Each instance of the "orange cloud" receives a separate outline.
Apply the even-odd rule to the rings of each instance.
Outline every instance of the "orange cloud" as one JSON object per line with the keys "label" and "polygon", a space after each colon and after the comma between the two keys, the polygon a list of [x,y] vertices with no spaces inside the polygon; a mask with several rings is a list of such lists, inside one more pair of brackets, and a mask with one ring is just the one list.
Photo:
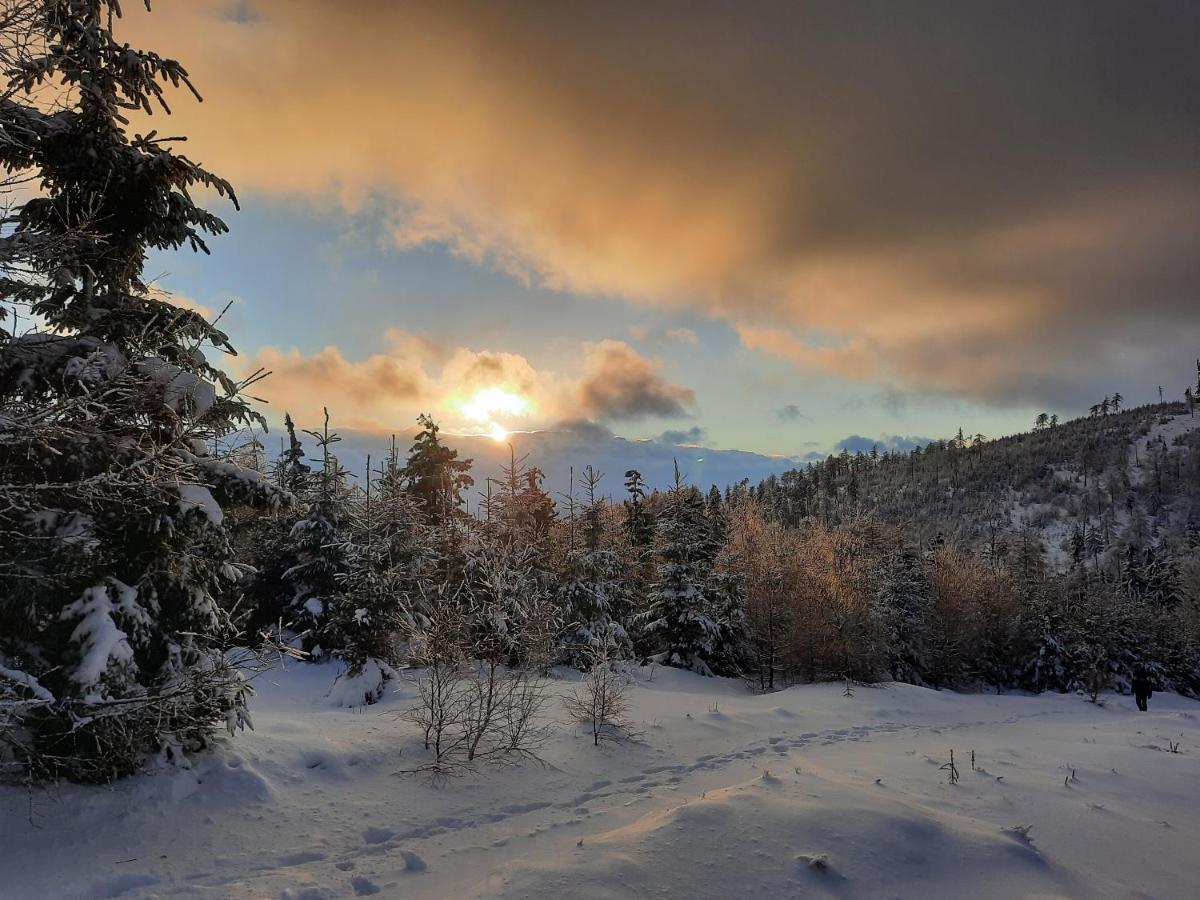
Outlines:
{"label": "orange cloud", "polygon": [[123,36],[184,60],[208,102],[179,101],[172,129],[192,134],[192,152],[247,191],[336,197],[352,207],[369,195],[390,198],[392,236],[402,246],[443,243],[462,256],[550,287],[700,311],[733,322],[750,346],[839,374],[885,373],[911,387],[959,392],[1001,401],[1078,393],[1115,345],[1127,351],[1105,376],[1143,377],[1195,330],[1194,287],[1200,280],[1199,76],[1187,38],[1196,31],[1186,5],[1148,17],[1116,4],[1079,13],[975,4],[917,7],[900,16],[875,6],[847,15],[839,5],[782,4],[751,8],[697,7],[684,17],[652,4],[604,10],[566,3],[523,8],[449,0],[439,4],[248,0],[249,15],[232,16],[227,0],[189,0],[144,14],[131,7]]}
{"label": "orange cloud", "polygon": [[375,431],[397,430],[408,425],[416,410],[433,399],[432,384],[419,364],[388,354],[377,354],[360,361],[348,360],[337,347],[328,346],[314,354],[305,356],[295,349],[285,350],[267,346],[245,361],[234,358],[236,371],[243,375],[261,368],[271,373],[267,378],[255,384],[249,392],[269,403],[275,418],[288,411],[299,423],[319,422],[324,407],[329,407],[337,422],[344,427]]}
{"label": "orange cloud", "polygon": [[433,414],[449,431],[478,431],[482,426],[469,407],[480,392],[497,389],[522,398],[521,410],[498,416],[507,429],[542,427],[583,415],[610,420],[684,416],[695,402],[692,390],[666,380],[660,363],[642,356],[623,342],[605,341],[584,347],[582,372],[574,378],[538,368],[518,354],[463,348],[445,349],[421,336],[393,329],[387,333],[390,351],[358,360],[347,359],[338,347],[328,346],[311,355],[265,346],[250,358],[232,357],[230,369],[243,376],[260,369],[272,374],[252,387],[251,393],[269,403],[272,416],[278,420],[287,411],[300,423],[318,422],[326,406],[339,427],[377,433],[404,431],[421,411]]}
{"label": "orange cloud", "polygon": [[743,345],[771,355],[788,359],[802,367],[833,372],[844,377],[861,380],[874,378],[879,372],[878,360],[861,341],[839,346],[811,346],[787,331],[779,329],[740,325],[736,328]]}

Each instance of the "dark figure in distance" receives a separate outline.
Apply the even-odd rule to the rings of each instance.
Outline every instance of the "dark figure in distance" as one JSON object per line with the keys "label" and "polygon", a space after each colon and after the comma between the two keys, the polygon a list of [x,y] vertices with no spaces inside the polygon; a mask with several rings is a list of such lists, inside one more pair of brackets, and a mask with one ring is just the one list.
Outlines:
{"label": "dark figure in distance", "polygon": [[1147,711],[1147,701],[1152,695],[1152,683],[1150,673],[1146,667],[1138,666],[1134,671],[1131,685],[1135,698],[1137,706],[1140,711]]}

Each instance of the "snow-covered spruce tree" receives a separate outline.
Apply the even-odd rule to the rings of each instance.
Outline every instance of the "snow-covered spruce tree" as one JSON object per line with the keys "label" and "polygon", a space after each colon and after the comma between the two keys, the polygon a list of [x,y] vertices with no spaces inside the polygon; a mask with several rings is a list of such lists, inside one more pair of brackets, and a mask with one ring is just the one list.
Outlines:
{"label": "snow-covered spruce tree", "polygon": [[422,582],[432,574],[427,543],[427,530],[420,524],[416,505],[403,487],[394,442],[391,453],[377,473],[371,473],[369,456],[367,479],[349,507],[348,538],[344,548],[347,570],[339,577],[340,597],[327,613],[343,642],[338,654],[347,664],[342,693],[348,703],[373,703],[381,697],[387,681],[395,677],[394,666],[401,661],[403,640],[423,623],[412,613],[423,596]]}
{"label": "snow-covered spruce tree", "polygon": [[569,663],[579,668],[587,668],[594,659],[613,660],[630,657],[632,645],[624,624],[632,611],[632,597],[624,576],[623,563],[614,546],[606,518],[607,505],[597,491],[602,475],[589,466],[583,471],[583,490],[585,502],[582,513],[581,546],[568,552],[566,576],[559,588],[559,597],[569,629],[562,639],[564,654]]}
{"label": "snow-covered spruce tree", "polygon": [[894,546],[887,548],[879,559],[876,579],[878,603],[886,632],[886,663],[892,680],[921,685],[925,685],[931,637],[928,620],[930,598],[919,555],[907,545],[897,540]]}
{"label": "snow-covered spruce tree", "polygon": [[625,515],[622,527],[633,554],[638,570],[648,567],[653,553],[655,526],[653,514],[647,504],[646,484],[641,473],[634,468],[625,472],[625,486],[628,496],[623,505]]}
{"label": "snow-covered spruce tree", "polygon": [[297,562],[292,537],[292,527],[307,510],[313,484],[312,469],[305,461],[304,445],[297,436],[291,414],[284,413],[280,451],[268,468],[268,477],[284,500],[269,516],[260,516],[251,523],[244,540],[244,556],[254,567],[241,581],[244,630],[256,635],[264,632],[282,639],[290,630],[290,605],[294,588],[285,577]]}
{"label": "snow-covered spruce tree", "polygon": [[406,493],[416,507],[418,527],[424,532],[423,548],[431,582],[421,591],[422,601],[410,609],[410,613],[418,616],[428,612],[427,606],[437,598],[454,592],[464,576],[467,518],[464,508],[463,491],[475,484],[470,472],[473,460],[459,458],[457,450],[447,447],[439,437],[440,427],[427,415],[420,415],[417,420],[421,428],[414,440],[404,467],[398,472]]}
{"label": "snow-covered spruce tree", "polygon": [[504,537],[481,534],[473,537],[466,549],[464,596],[468,598],[473,611],[471,643],[477,658],[486,658],[515,667],[544,670],[554,662],[557,655],[557,640],[562,631],[563,625],[559,609],[540,576],[538,555],[534,547]]}
{"label": "snow-covered spruce tree", "polygon": [[325,410],[322,431],[305,430],[315,441],[320,451],[322,464],[312,475],[308,511],[290,528],[288,549],[295,562],[283,575],[289,598],[284,614],[284,625],[298,636],[302,648],[315,660],[324,659],[329,653],[342,649],[345,639],[334,611],[342,599],[342,580],[351,569],[348,542],[349,496],[346,472],[331,449],[342,438],[329,430],[329,413]]}
{"label": "snow-covered spruce tree", "polygon": [[655,580],[650,589],[647,608],[639,614],[637,623],[646,655],[660,655],[664,664],[692,669],[705,674],[713,674],[709,662],[720,628],[709,614],[704,589],[706,577],[705,555],[708,547],[708,526],[704,516],[704,502],[696,488],[684,484],[676,462],[674,485],[668,493],[657,523],[660,541],[655,569]]}
{"label": "snow-covered spruce tree", "polygon": [[233,199],[230,185],[169,148],[167,139],[127,134],[127,110],[166,109],[164,85],[190,85],[182,65],[119,43],[110,30],[119,5],[109,0],[45,0],[33,5],[28,54],[11,62],[0,110],[0,166],[40,186],[6,221],[0,252],[0,306],[26,310],[31,326],[23,332],[12,318],[0,321],[0,683],[7,715],[1,717],[0,758],[31,777],[102,781],[133,772],[152,751],[176,754],[204,746],[216,724],[245,725],[248,686],[222,653],[234,634],[220,600],[238,576],[223,523],[223,506],[275,503],[277,493],[268,482],[208,452],[211,441],[256,417],[238,396],[238,386],[207,361],[200,348],[207,343],[230,351],[226,338],[197,313],[174,306],[153,295],[141,275],[148,249],[205,248],[204,235],[225,232],[223,221],[192,203],[192,191],[203,186]]}
{"label": "snow-covered spruce tree", "polygon": [[718,626],[709,661],[711,668],[719,674],[728,675],[740,674],[747,655],[747,617],[745,605],[744,579],[738,570],[735,561],[725,550],[729,542],[729,512],[718,487],[713,484],[706,499],[705,510],[708,539],[702,555],[708,571],[705,584],[705,593],[709,615]]}
{"label": "snow-covered spruce tree", "polygon": [[1026,613],[1023,625],[1032,642],[1030,655],[1023,661],[1019,684],[1023,688],[1037,692],[1049,690],[1064,692],[1069,691],[1082,664],[1078,658],[1079,647],[1073,639],[1073,631],[1056,602],[1047,598]]}
{"label": "snow-covered spruce tree", "polygon": [[440,428],[428,415],[420,415],[417,420],[422,429],[417,435],[402,473],[409,493],[417,505],[426,524],[444,526],[464,515],[462,492],[473,485],[475,480],[469,475],[472,459],[459,459],[457,450],[447,447],[439,437]]}
{"label": "snow-covered spruce tree", "polygon": [[[517,458],[510,448],[510,463],[501,467],[501,478],[488,481],[490,496],[486,499],[488,520],[484,522],[484,531],[502,543],[523,547],[532,568],[540,592],[551,591],[554,574],[551,558],[557,513],[553,500],[543,487],[544,474],[538,467],[526,465],[527,456]],[[494,494],[490,494],[493,483],[498,491]]]}
{"label": "snow-covered spruce tree", "polygon": [[718,628],[712,642],[707,661],[712,671],[717,674],[730,676],[741,675],[749,653],[748,636],[748,622],[743,576],[731,565],[726,565],[718,558],[717,565],[712,568],[705,582],[705,596],[709,616]]}
{"label": "snow-covered spruce tree", "polygon": [[289,619],[293,588],[285,576],[297,563],[291,532],[294,524],[307,508],[313,482],[312,469],[305,461],[305,453],[290,414],[285,412],[280,452],[268,467],[267,475],[285,500],[270,515],[258,517],[250,526],[245,540],[245,556],[254,567],[242,580],[244,630],[252,634],[267,633],[280,638],[292,627]]}

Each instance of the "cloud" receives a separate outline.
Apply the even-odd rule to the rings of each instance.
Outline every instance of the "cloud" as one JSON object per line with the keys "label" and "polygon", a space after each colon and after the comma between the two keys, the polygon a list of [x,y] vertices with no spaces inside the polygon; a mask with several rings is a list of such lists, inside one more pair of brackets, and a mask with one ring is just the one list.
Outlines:
{"label": "cloud", "polygon": [[668,382],[661,373],[661,363],[644,357],[626,343],[613,340],[604,340],[591,346],[584,364],[584,374],[580,387],[580,400],[587,415],[602,419],[629,420],[650,417],[678,417],[686,415],[695,402],[694,392],[689,388]]}
{"label": "cloud", "polygon": [[1075,402],[1116,379],[1131,385],[1156,385],[1164,360],[1188,350],[1196,331],[1195,286],[1200,280],[1200,72],[1194,61],[1200,10],[1195,4],[1135,4],[1090,0],[1043,4],[926,3],[898,10],[893,3],[701,5],[684,17],[655,3],[604,10],[574,3],[513,8],[464,1],[422,5],[311,0],[251,0],[230,11],[228,0],[192,0],[144,14],[131,7],[121,36],[183,59],[208,101],[200,106],[180,97],[171,130],[191,133],[190,152],[249,192],[329,197],[351,206],[379,196],[392,207],[390,234],[402,247],[442,243],[461,256],[553,288],[699,312],[734,323],[747,347],[842,377],[959,394],[992,402]]}
{"label": "cloud", "polygon": [[244,376],[260,368],[272,374],[251,387],[250,393],[268,402],[275,419],[288,411],[300,423],[320,422],[325,407],[329,407],[337,422],[349,428],[386,431],[407,429],[416,411],[432,399],[432,382],[419,364],[388,354],[377,354],[360,361],[348,360],[337,347],[328,346],[313,354],[304,355],[294,348],[285,351],[268,345],[247,359],[235,358],[229,368]]}
{"label": "cloud", "polygon": [[585,444],[601,443],[610,439],[614,436],[611,430],[603,424],[584,419],[570,419],[558,423],[547,431],[555,431],[578,438]]}
{"label": "cloud", "polygon": [[924,446],[930,443],[933,439],[925,437],[910,436],[884,435],[877,439],[869,438],[855,434],[842,439],[835,446],[835,452],[845,450],[851,453],[868,453],[874,448],[881,452],[887,451],[904,453],[912,450],[919,446]]}
{"label": "cloud", "polygon": [[699,337],[693,329],[687,327],[653,328],[644,325],[630,324],[627,330],[633,339],[641,343],[674,343],[694,345],[699,345]]}
{"label": "cloud", "polygon": [[494,413],[503,429],[553,429],[599,440],[612,435],[607,426],[579,415],[614,421],[684,414],[695,401],[692,390],[665,380],[659,362],[643,356],[622,342],[608,341],[583,345],[581,371],[571,376],[539,368],[520,354],[441,345],[422,335],[391,329],[384,334],[389,351],[353,360],[338,347],[329,345],[312,354],[267,345],[248,357],[234,357],[228,362],[232,373],[244,377],[260,369],[272,373],[249,391],[270,404],[270,413],[278,420],[286,410],[299,422],[319,422],[327,405],[334,420],[343,427],[378,433],[405,431],[420,412],[432,413],[449,431],[489,432],[491,424],[467,412],[479,391],[499,389],[522,399],[521,408]]}
{"label": "cloud", "polygon": [[666,330],[665,336],[668,340],[679,343],[695,345],[699,343],[699,338],[695,331],[686,327],[674,327]]}
{"label": "cloud", "polygon": [[776,417],[782,421],[789,422],[793,422],[802,420],[810,422],[812,421],[811,417],[803,413],[796,404],[786,404],[775,411]]}
{"label": "cloud", "polygon": [[659,443],[679,445],[697,446],[707,439],[707,433],[705,429],[699,426],[693,426],[686,430],[668,430],[661,433],[656,439]]}

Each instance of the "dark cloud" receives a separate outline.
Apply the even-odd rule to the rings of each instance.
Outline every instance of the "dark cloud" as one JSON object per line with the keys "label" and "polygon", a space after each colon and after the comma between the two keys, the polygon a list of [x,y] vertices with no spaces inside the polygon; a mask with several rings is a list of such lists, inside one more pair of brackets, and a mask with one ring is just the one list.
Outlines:
{"label": "dark cloud", "polygon": [[699,426],[693,426],[686,430],[668,430],[659,435],[656,440],[661,443],[679,445],[697,445],[707,439],[707,433],[705,429]]}
{"label": "dark cloud", "polygon": [[603,424],[584,419],[575,419],[562,422],[549,431],[557,431],[572,435],[583,441],[597,443],[613,439],[613,432]]}
{"label": "dark cloud", "polygon": [[868,453],[874,447],[881,453],[886,451],[897,452],[908,452],[919,446],[924,446],[930,443],[933,439],[925,437],[909,436],[885,435],[879,438],[869,438],[855,434],[842,439],[835,446],[835,452],[845,450],[851,453],[863,452]]}
{"label": "dark cloud", "polygon": [[805,421],[810,422],[813,420],[808,415],[804,414],[796,404],[786,404],[776,410],[776,417],[781,420],[786,422]]}
{"label": "dark cloud", "polygon": [[695,400],[693,390],[671,383],[662,375],[660,364],[640,354],[623,341],[604,340],[593,346],[585,362],[585,374],[580,387],[582,407],[590,415],[602,419],[629,420],[650,417],[677,417],[687,415]]}
{"label": "dark cloud", "polygon": [[[1168,376],[1163,361],[1190,357],[1200,323],[1195,296],[1200,274],[1200,4],[1182,1],[1060,0],[1050,3],[961,0],[691,4],[684,16],[674,4],[327,3],[322,0],[255,0],[233,21],[223,0],[196,0],[147,15],[129,9],[130,36],[181,57],[208,98],[203,106],[180,103],[176,127],[192,132],[194,152],[248,190],[293,194],[336,193],[347,205],[381,195],[395,202],[394,238],[407,247],[441,242],[460,255],[556,288],[698,311],[737,323],[746,345],[840,375],[1000,402],[1080,403],[1117,380],[1139,398]],[[677,414],[685,398],[653,389],[629,406],[616,398],[614,415]],[[348,127],[330,128],[313,110],[333,110]],[[354,59],[354,78],[330,77]]]}

